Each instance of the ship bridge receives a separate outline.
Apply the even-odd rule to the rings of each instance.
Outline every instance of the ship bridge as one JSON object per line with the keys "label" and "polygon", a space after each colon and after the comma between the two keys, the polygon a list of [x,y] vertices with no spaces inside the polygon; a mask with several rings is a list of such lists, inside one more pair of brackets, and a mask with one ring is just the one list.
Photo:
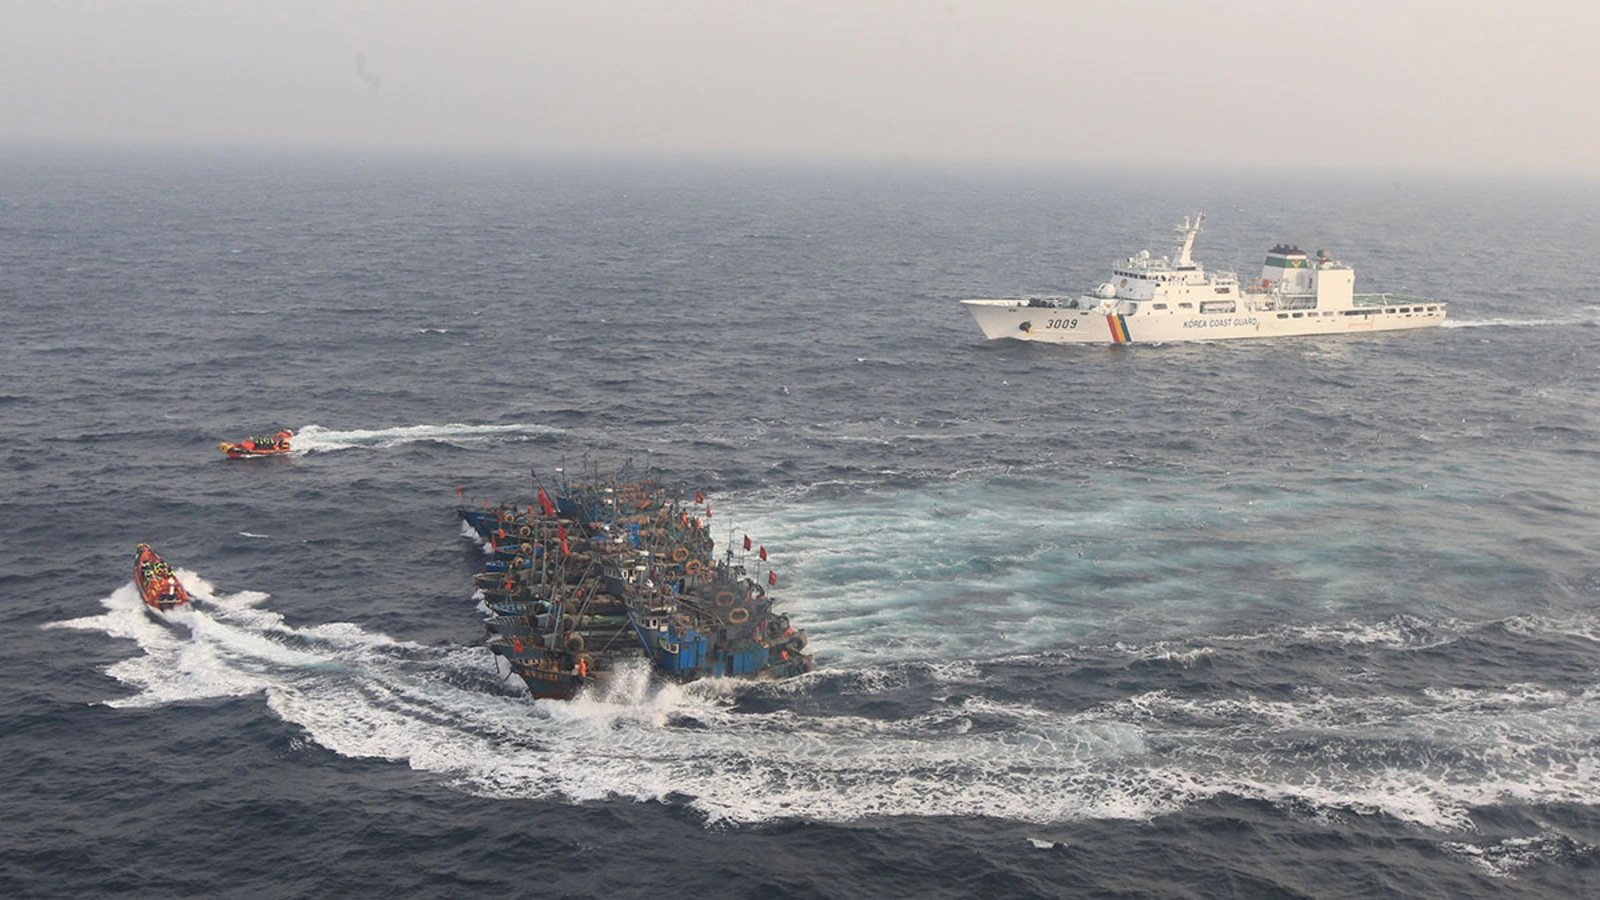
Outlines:
{"label": "ship bridge", "polygon": [[[1196,214],[1175,228],[1178,240],[1172,257],[1153,257],[1147,249],[1113,267],[1113,281],[1101,284],[1095,294],[1101,300],[1144,302],[1147,311],[1158,312],[1173,309],[1193,310],[1198,303],[1236,296],[1238,278],[1231,272],[1208,275],[1202,265],[1192,257],[1194,241],[1200,231],[1204,215]],[[1130,307],[1119,306],[1125,313]]]}

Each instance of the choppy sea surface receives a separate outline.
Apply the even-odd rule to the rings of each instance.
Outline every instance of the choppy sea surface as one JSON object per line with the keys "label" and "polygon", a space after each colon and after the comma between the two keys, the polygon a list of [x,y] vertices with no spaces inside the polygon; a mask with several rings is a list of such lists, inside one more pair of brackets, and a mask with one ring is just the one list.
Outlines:
{"label": "choppy sea surface", "polygon": [[[1569,897],[1595,894],[1600,871],[1600,185],[1404,175],[1032,170],[11,150],[0,167],[0,677],[0,892],[7,896],[663,896],[802,897],[1312,896]],[[461,534],[455,504],[530,497],[532,473],[612,471],[624,465],[705,491],[718,544],[747,533],[769,550],[782,608],[809,631],[818,671],[784,683],[653,687],[638,677],[570,703],[532,702],[486,651],[470,580],[484,554]],[[1194,255],[1211,267],[1254,274],[1272,243],[1324,249],[1355,266],[1359,290],[1400,290],[1450,301],[1445,328],[1361,337],[1127,347],[1054,347],[984,341],[959,298],[1076,293],[1140,248],[1169,253],[1172,225],[1199,209],[1208,215]],[[198,599],[165,622],[144,613],[130,579],[138,541],[163,553]],[[228,463],[214,445],[286,426],[300,433],[292,458]]]}

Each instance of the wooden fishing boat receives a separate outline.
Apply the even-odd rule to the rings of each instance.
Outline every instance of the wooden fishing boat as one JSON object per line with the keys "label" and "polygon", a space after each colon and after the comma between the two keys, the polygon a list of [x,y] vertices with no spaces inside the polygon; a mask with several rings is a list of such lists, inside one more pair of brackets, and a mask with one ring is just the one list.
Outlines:
{"label": "wooden fishing boat", "polygon": [[709,530],[710,508],[698,490],[693,499],[653,481],[614,481],[560,486],[553,497],[540,485],[535,501],[459,508],[461,517],[493,556],[474,581],[480,599],[492,615],[486,622],[491,653],[504,658],[537,699],[567,699],[636,661],[649,667],[657,679],[683,682],[712,677],[771,679],[805,674],[813,668],[805,631],[791,627],[788,617],[774,610],[775,571],[761,579],[746,573],[745,562],[769,561],[764,547],[755,553],[747,536],[739,557],[731,547],[717,560]]}

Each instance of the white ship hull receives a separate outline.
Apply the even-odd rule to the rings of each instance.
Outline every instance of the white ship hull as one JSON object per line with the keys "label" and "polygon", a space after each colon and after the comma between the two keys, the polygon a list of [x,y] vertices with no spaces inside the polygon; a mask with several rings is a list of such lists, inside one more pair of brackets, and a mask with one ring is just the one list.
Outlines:
{"label": "white ship hull", "polygon": [[1274,337],[1315,336],[1401,330],[1438,326],[1446,319],[1446,304],[1399,297],[1390,303],[1352,310],[1248,311],[1217,315],[1143,314],[1129,315],[1101,310],[1036,307],[1019,300],[978,299],[962,301],[986,337],[1057,343],[1156,343]]}
{"label": "white ship hull", "polygon": [[1177,226],[1180,240],[1173,257],[1154,257],[1146,250],[1113,266],[1111,278],[1091,293],[1071,300],[972,299],[962,301],[987,338],[1064,343],[1151,343],[1348,334],[1434,327],[1445,321],[1447,303],[1394,294],[1354,294],[1354,270],[1320,251],[1314,259],[1296,247],[1278,244],[1269,250],[1259,278],[1243,282],[1234,272],[1209,273],[1190,255],[1203,216]]}

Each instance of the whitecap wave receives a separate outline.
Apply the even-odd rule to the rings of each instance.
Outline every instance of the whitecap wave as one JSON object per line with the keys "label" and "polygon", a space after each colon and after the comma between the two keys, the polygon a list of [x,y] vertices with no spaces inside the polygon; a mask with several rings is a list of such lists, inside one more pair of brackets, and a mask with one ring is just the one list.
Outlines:
{"label": "whitecap wave", "polygon": [[1530,837],[1507,838],[1499,841],[1480,843],[1449,841],[1440,844],[1446,852],[1467,860],[1486,874],[1496,878],[1513,878],[1517,873],[1534,865],[1579,859],[1593,859],[1600,851],[1600,847],[1558,832],[1546,831]]}

